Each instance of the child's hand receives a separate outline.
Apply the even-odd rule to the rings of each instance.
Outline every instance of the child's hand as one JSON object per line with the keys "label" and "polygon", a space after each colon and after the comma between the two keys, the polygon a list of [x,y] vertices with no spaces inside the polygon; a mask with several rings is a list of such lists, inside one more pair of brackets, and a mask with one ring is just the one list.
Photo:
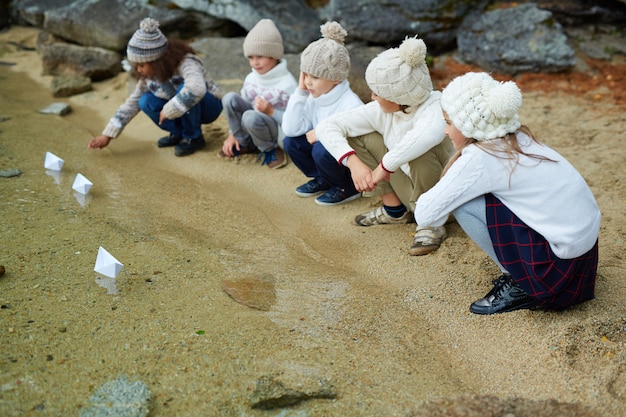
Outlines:
{"label": "child's hand", "polygon": [[372,177],[372,172],[370,168],[366,165],[354,154],[349,156],[347,162],[347,166],[351,172],[351,176],[355,186],[356,190],[360,192],[364,192],[371,191],[375,189],[377,184]]}
{"label": "child's hand", "polygon": [[302,90],[307,90],[305,83],[305,77],[306,77],[305,73],[301,72],[300,72],[298,84],[298,88]]}
{"label": "child's hand", "polygon": [[255,109],[256,110],[265,114],[271,117],[274,113],[274,109],[267,100],[259,96],[257,96],[254,101],[253,105]]}
{"label": "child's hand", "polygon": [[308,143],[313,144],[317,142],[316,134],[315,129],[313,129],[309,131],[305,135],[308,142]]}
{"label": "child's hand", "polygon": [[89,149],[101,149],[107,146],[110,142],[112,138],[107,136],[101,135],[93,138],[89,141],[88,146]]}
{"label": "child's hand", "polygon": [[383,169],[381,164],[379,164],[372,173],[372,180],[373,180],[375,184],[383,180],[389,182],[390,180],[390,173],[386,171]]}
{"label": "child's hand", "polygon": [[234,157],[235,155],[233,148],[240,152],[240,145],[239,143],[232,134],[229,134],[227,138],[224,141],[222,149],[222,152],[229,157]]}

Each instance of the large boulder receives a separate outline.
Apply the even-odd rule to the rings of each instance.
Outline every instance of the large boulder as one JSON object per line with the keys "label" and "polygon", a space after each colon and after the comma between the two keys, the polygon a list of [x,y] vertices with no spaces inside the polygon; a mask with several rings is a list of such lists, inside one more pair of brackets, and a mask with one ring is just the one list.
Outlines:
{"label": "large boulder", "polygon": [[285,0],[273,2],[262,0],[242,0],[238,1],[226,0],[215,0],[211,1],[201,0],[171,0],[175,4],[184,10],[194,10],[220,18],[227,19],[235,22],[247,31],[256,25],[261,18],[269,18],[273,20],[281,33],[286,53],[299,53],[312,41],[320,37],[319,27],[320,23],[318,15],[304,0]]}
{"label": "large boulder", "polygon": [[557,72],[569,69],[575,65],[575,52],[568,44],[568,40],[561,25],[554,19],[551,12],[537,8],[534,4],[525,4],[517,7],[490,11],[470,20],[459,29],[457,39],[459,55],[463,61],[477,65],[487,70],[508,74],[515,74],[523,72]]}
{"label": "large boulder", "polygon": [[405,37],[417,35],[424,40],[430,53],[436,53],[456,48],[456,35],[457,29],[465,17],[473,13],[480,13],[489,2],[488,0],[443,0],[439,1],[425,0],[393,0],[382,2],[375,0],[336,0],[331,2],[326,11],[328,19],[338,20],[346,29],[350,37],[385,46],[397,46]]}

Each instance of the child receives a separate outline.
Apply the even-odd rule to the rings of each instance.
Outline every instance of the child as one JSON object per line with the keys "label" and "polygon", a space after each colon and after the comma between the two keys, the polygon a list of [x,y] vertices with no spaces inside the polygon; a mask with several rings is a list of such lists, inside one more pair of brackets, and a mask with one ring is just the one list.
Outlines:
{"label": "child", "polygon": [[[330,183],[323,178],[324,168],[317,166],[325,164],[337,165],[336,161],[316,139],[314,128],[319,121],[335,113],[362,105],[362,101],[351,89],[347,79],[350,71],[350,59],[348,51],[343,44],[347,33],[338,22],[329,22],[321,26],[322,38],[310,44],[301,54],[300,73],[298,88],[290,98],[284,115],[282,128],[286,135],[283,142],[284,149],[297,167],[311,180],[296,188],[296,194],[302,197],[314,196],[331,188]],[[340,188],[354,187],[349,175],[346,175]]]}
{"label": "child", "polygon": [[[450,144],[444,133],[444,121],[441,114],[439,101],[441,93],[433,90],[431,78],[425,62],[426,48],[424,41],[415,37],[405,39],[399,47],[386,50],[371,61],[366,70],[365,79],[372,92],[372,102],[322,121],[316,129],[318,139],[339,163],[334,166],[336,173],[328,176],[340,179],[340,172],[349,172],[353,181],[355,192],[374,192],[381,195],[382,206],[372,211],[356,216],[355,223],[361,226],[388,224],[405,224],[412,221],[411,211],[417,197],[436,183],[450,155]],[[409,254],[414,255],[423,255],[437,250],[445,236],[444,223],[435,227],[418,227]],[[352,194],[348,193],[324,194],[317,198],[324,204],[338,204],[350,198]]]}
{"label": "child", "polygon": [[217,119],[222,110],[221,94],[217,86],[208,75],[200,58],[194,55],[193,49],[180,40],[168,40],[159,29],[159,22],[151,18],[146,18],[140,22],[140,29],[135,32],[127,45],[127,57],[133,68],[132,75],[138,78],[135,89],[111,119],[100,136],[93,137],[87,147],[94,149],[104,148],[121,133],[124,128],[140,110],[147,114],[151,120],[164,130],[170,134],[158,140],[158,147],[175,146],[175,156],[184,156],[192,154],[206,145],[200,125],[210,123]]}
{"label": "child", "polygon": [[230,130],[219,153],[219,157],[230,158],[246,153],[261,151],[259,158],[263,157],[263,164],[275,170],[287,165],[287,159],[278,144],[281,133],[280,126],[287,103],[298,83],[288,70],[286,62],[283,58],[283,44],[281,35],[271,19],[261,19],[248,33],[243,44],[243,50],[253,71],[246,76],[240,95],[233,92],[227,93],[222,100],[227,117]]}
{"label": "child", "polygon": [[418,225],[441,226],[451,211],[466,233],[500,266],[503,275],[494,281],[494,287],[481,299],[471,304],[470,311],[477,314],[491,314],[538,307],[558,310],[593,298],[598,258],[598,238],[601,215],[592,193],[582,177],[570,163],[554,150],[536,140],[527,127],[520,125],[518,112],[522,102],[522,94],[514,82],[497,82],[487,74],[471,72],[456,78],[443,90],[441,105],[446,123],[446,133],[450,136],[456,150],[439,182],[416,201],[415,218]]}

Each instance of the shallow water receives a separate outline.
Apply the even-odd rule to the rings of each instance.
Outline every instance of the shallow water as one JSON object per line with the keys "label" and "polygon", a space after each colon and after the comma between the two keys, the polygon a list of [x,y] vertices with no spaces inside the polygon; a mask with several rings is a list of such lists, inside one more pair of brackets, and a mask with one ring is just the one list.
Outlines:
{"label": "shallow water", "polygon": [[[99,385],[122,374],[146,382],[155,396],[155,415],[256,415],[247,404],[256,380],[264,375],[311,368],[336,384],[340,400],[312,400],[293,409],[305,414],[399,415],[418,400],[459,388],[454,372],[437,360],[436,346],[420,333],[417,321],[414,334],[405,334],[396,326],[393,309],[401,306],[380,290],[349,278],[356,273],[334,263],[349,254],[326,257],[305,238],[318,235],[313,221],[274,214],[281,209],[281,202],[253,185],[271,173],[260,171],[258,178],[241,178],[229,183],[202,171],[208,150],[183,160],[155,147],[153,140],[118,139],[104,151],[87,151],[86,141],[103,123],[84,107],[64,117],[36,113],[52,100],[23,74],[3,71],[0,113],[11,117],[0,125],[0,161],[2,169],[20,168],[21,176],[0,179],[2,202],[2,263],[8,272],[1,279],[3,349],[0,412],[4,415],[21,415],[35,408],[47,415],[74,415]],[[264,311],[237,303],[222,290],[222,280],[252,279],[270,281],[274,298]],[[124,265],[116,280],[108,280],[93,271],[99,246],[104,247]],[[47,172],[43,166],[46,150],[65,160],[61,173]],[[77,172],[95,184],[86,196],[71,190]],[[160,134],[158,130],[137,120],[136,131]],[[323,245],[341,245],[339,236],[325,235]],[[242,168],[222,161],[219,170]],[[386,306],[384,313],[375,311],[380,303]],[[208,133],[223,134],[217,127]],[[249,159],[250,169],[259,168]],[[432,351],[433,355],[412,354]]]}

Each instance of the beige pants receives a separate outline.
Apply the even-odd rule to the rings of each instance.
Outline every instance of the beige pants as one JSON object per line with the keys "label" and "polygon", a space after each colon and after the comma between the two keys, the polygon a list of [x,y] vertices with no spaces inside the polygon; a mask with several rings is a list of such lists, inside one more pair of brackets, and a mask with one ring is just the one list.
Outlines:
{"label": "beige pants", "polygon": [[[421,156],[409,162],[410,176],[400,169],[390,175],[390,182],[383,181],[371,192],[364,193],[365,196],[376,196],[394,192],[400,200],[410,211],[414,211],[417,198],[423,193],[428,190],[439,180],[443,168],[454,151],[450,140],[447,136],[444,141]],[[372,170],[378,166],[383,157],[388,151],[384,143],[383,138],[377,131],[366,135],[347,139],[349,144],[355,151],[360,160]]]}

